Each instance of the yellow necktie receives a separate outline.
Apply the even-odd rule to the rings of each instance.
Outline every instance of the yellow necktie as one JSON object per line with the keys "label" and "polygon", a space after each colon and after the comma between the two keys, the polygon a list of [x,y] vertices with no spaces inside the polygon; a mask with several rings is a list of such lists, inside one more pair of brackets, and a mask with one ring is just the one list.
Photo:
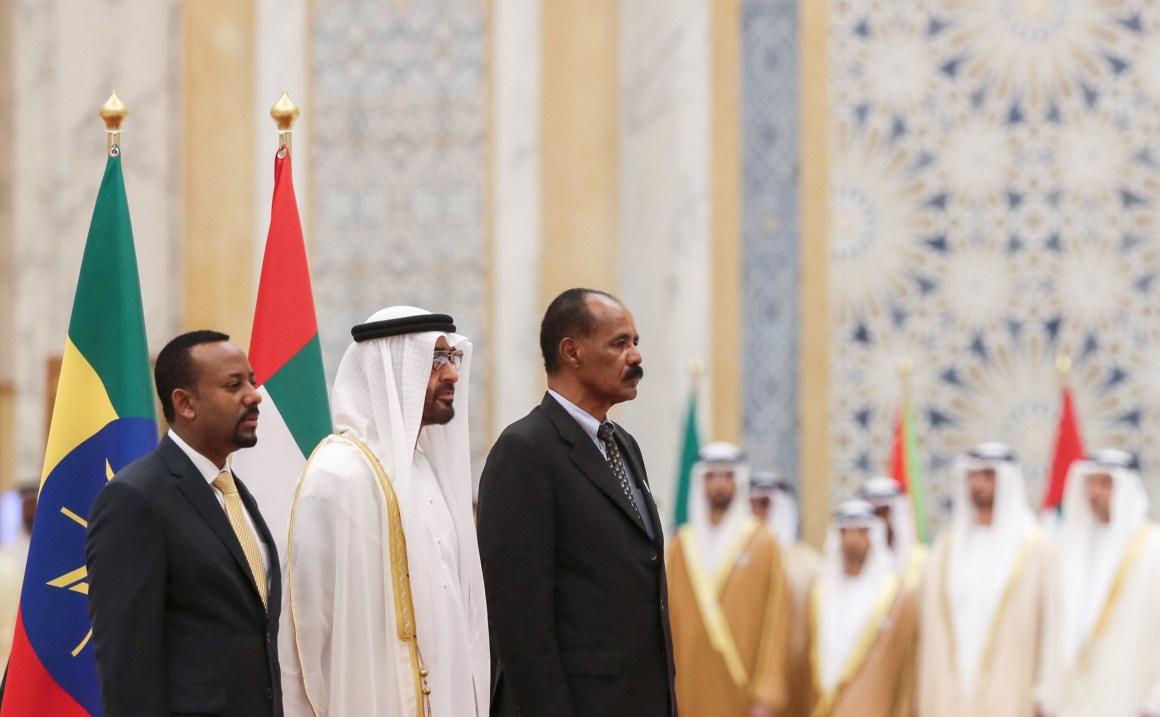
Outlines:
{"label": "yellow necktie", "polygon": [[268,593],[266,572],[255,534],[246,521],[242,502],[232,473],[228,470],[222,470],[212,484],[224,495],[225,508],[231,525],[240,543],[252,572],[264,606],[268,609]]}

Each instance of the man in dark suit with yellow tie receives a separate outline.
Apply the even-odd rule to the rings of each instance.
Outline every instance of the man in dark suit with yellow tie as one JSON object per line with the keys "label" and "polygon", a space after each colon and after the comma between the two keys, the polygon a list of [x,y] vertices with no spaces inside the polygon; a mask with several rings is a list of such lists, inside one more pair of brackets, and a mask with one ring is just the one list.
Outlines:
{"label": "man in dark suit with yellow tie", "polygon": [[624,429],[606,418],[611,405],[634,399],[643,374],[636,327],[628,309],[610,294],[587,289],[571,289],[558,296],[545,311],[540,340],[550,388],[540,405],[504,431],[490,453],[479,484],[478,532],[494,654],[492,713],[495,717],[673,717],[676,713],[672,648],[668,613],[662,523],[652,498],[639,445]]}
{"label": "man in dark suit with yellow tie", "polygon": [[251,494],[230,470],[229,456],[236,448],[254,446],[260,399],[246,355],[222,333],[198,330],[174,338],[158,355],[154,378],[170,431],[155,451],[121,470],[99,493],[92,510],[86,547],[93,643],[107,717],[151,717],[163,715],[208,714],[242,717],[274,717],[282,714],[277,642],[281,584],[276,546]]}

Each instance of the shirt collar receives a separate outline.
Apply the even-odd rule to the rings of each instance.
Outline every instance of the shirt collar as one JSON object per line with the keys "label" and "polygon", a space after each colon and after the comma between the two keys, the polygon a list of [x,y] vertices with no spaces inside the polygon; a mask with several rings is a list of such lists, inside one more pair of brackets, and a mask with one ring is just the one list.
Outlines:
{"label": "shirt collar", "polygon": [[588,413],[571,402],[560,394],[549,388],[548,393],[565,409],[598,446],[603,444],[598,435],[599,426],[607,420],[603,421],[598,420]]}
{"label": "shirt collar", "polygon": [[[208,483],[212,484],[221,471],[212,461],[188,445],[188,444],[170,428],[167,435],[186,455]],[[230,469],[232,454],[225,462],[225,469]]]}

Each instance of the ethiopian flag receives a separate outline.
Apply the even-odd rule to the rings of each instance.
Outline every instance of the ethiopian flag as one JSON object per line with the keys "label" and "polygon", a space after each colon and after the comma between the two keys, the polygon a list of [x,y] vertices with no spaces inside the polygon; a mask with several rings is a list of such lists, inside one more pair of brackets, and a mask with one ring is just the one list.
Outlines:
{"label": "ethiopian flag", "polygon": [[262,396],[256,446],[236,453],[231,465],[254,494],[278,547],[280,554],[284,554],[293,489],[313,449],[332,429],[317,323],[304,240],[293,186],[290,153],[279,150],[274,167],[275,177],[271,218],[260,279],[249,356]]}
{"label": "ethiopian flag", "polygon": [[921,476],[917,441],[916,420],[913,405],[907,400],[900,408],[896,417],[891,465],[892,476],[910,496],[915,515],[915,523],[919,540],[924,544],[930,544],[924,496],[924,488]]}
{"label": "ethiopian flag", "polygon": [[695,386],[690,392],[684,431],[684,438],[679,460],[675,499],[674,526],[678,527],[688,522],[689,500],[693,466],[698,461],[700,449],[700,442],[696,419],[697,409],[697,392]]}
{"label": "ethiopian flag", "polygon": [[85,554],[86,521],[94,498],[115,472],[156,448],[158,436],[136,257],[119,154],[108,158],[84,251],[64,352],[42,475],[39,496],[0,717],[67,717],[102,714],[87,602],[88,587]]}

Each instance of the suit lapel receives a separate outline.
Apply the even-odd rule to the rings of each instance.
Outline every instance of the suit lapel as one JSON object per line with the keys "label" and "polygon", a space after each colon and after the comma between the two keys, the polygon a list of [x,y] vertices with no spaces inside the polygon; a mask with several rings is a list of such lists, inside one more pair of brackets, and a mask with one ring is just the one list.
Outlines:
{"label": "suit lapel", "polygon": [[[162,442],[158,449],[172,474],[177,478],[177,487],[186,497],[228,550],[238,567],[245,575],[253,596],[261,608],[261,598],[242,548],[225,512],[206,480],[181,449],[167,436]],[[251,510],[251,516],[256,514]]]}
{"label": "suit lapel", "polygon": [[641,485],[641,493],[653,527],[654,541],[659,544],[663,541],[663,531],[657,507],[652,494],[643,462],[634,443],[622,427],[614,423],[616,431],[616,437],[621,446],[621,451],[631,470]]}
{"label": "suit lapel", "polygon": [[[563,439],[571,446],[570,459],[585,476],[590,481],[615,503],[628,518],[647,536],[644,526],[637,517],[636,512],[608,464],[588,434],[587,435],[573,417],[549,394],[545,395],[540,407],[555,426]],[[630,463],[630,468],[635,470],[635,465]],[[622,449],[622,454],[629,453]]]}

